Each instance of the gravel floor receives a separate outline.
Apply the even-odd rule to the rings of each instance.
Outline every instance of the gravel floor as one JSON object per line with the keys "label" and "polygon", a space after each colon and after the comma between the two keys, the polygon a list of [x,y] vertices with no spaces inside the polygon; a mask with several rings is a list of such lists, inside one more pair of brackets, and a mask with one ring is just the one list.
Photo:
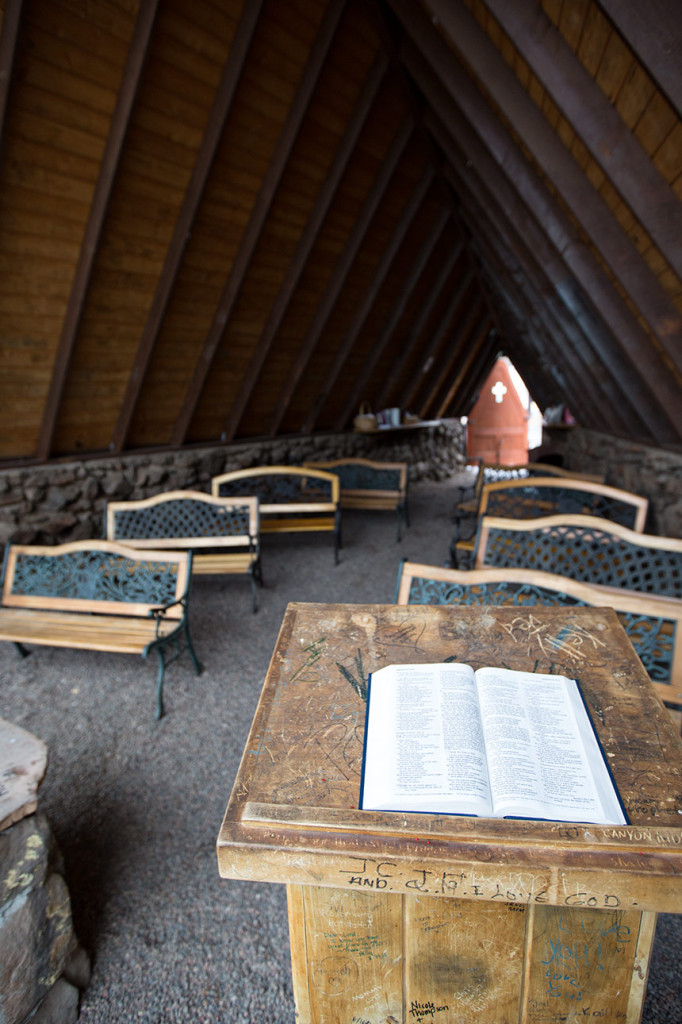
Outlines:
{"label": "gravel floor", "polygon": [[[334,567],[330,536],[265,537],[263,560],[266,583],[257,615],[251,614],[249,584],[243,579],[198,578],[192,592],[192,635],[206,672],[197,680],[181,660],[168,669],[165,688],[166,716],[159,724],[154,719],[154,665],[129,656],[41,648],[23,661],[7,643],[0,648],[0,715],[34,732],[48,743],[50,762],[40,797],[65,858],[77,932],[93,961],[92,981],[83,994],[80,1021],[85,1024],[291,1024],[294,1019],[284,886],[219,880],[214,844],[286,604],[290,601],[392,602],[400,556],[442,565],[447,557],[453,482],[415,484],[411,494],[412,526],[397,545],[394,517],[384,514],[346,513],[341,563]],[[660,916],[643,1022],[682,1023],[679,951],[682,945],[682,917]]]}

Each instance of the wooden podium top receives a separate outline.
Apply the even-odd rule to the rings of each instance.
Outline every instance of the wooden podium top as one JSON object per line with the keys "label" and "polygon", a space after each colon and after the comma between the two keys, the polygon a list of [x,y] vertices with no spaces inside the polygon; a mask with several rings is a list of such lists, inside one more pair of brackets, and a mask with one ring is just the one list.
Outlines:
{"label": "wooden podium top", "polygon": [[[218,864],[223,877],[482,900],[573,906],[682,912],[682,744],[614,612],[605,608],[412,606],[293,604],[287,609],[218,840]],[[367,674],[389,663],[448,661],[568,675],[579,680],[631,825],[605,826],[358,810]]]}

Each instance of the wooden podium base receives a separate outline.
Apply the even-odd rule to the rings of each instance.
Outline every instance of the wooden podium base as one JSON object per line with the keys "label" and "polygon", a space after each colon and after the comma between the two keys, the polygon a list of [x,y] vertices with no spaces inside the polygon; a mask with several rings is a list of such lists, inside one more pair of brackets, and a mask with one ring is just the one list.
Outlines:
{"label": "wooden podium base", "polygon": [[409,1024],[421,1021],[462,1024],[476,1020],[477,1024],[556,1024],[590,1019],[637,1024],[641,1019],[656,913],[513,903],[475,901],[309,886],[287,885],[294,991],[298,1024]]}

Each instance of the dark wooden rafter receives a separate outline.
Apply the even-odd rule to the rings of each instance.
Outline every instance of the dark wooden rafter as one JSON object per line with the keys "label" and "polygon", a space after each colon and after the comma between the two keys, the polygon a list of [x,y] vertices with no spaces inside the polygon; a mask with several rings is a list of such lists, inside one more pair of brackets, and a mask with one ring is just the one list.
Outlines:
{"label": "dark wooden rafter", "polygon": [[432,166],[428,165],[413,192],[401,217],[386,246],[341,343],[325,376],[324,384],[318,394],[313,407],[304,425],[304,432],[312,432],[319,416],[358,337],[375,302],[392,264],[418,212],[431,185],[435,173]]}
{"label": "dark wooden rafter", "polygon": [[[230,318],[284,172],[327,56],[345,6],[345,0],[333,0],[328,6],[319,29],[273,156],[266,173],[220,299],[200,357],[189,385],[181,411],[173,431],[172,444],[179,445],[183,443],[206,379]],[[232,426],[228,422],[226,435]]]}
{"label": "dark wooden rafter", "polygon": [[[503,180],[498,169],[465,125],[458,125],[458,152],[442,127],[434,121],[432,125],[434,136],[441,143],[443,151],[450,162],[448,173],[453,176],[455,191],[468,195],[468,201],[462,211],[473,208],[472,233],[477,232],[490,220],[489,240],[497,233],[537,286],[542,298],[541,305],[550,308],[552,317],[556,322],[555,328],[549,332],[550,339],[555,339],[558,327],[568,347],[558,352],[558,359],[566,359],[565,351],[577,354],[582,361],[590,382],[610,393],[609,404],[616,408],[629,408],[631,400],[628,392],[620,389],[611,372],[611,359],[605,362],[596,359],[588,335],[598,332],[598,326],[581,308],[576,315],[577,303],[567,304],[565,292],[560,289],[566,273],[557,254],[538,226],[530,211],[513,193],[509,184]],[[638,418],[633,404],[632,415]],[[606,397],[604,393],[599,400],[601,404]]]}
{"label": "dark wooden rafter", "polygon": [[435,218],[427,237],[416,256],[407,276],[400,286],[398,298],[393,304],[382,328],[365,359],[360,373],[356,378],[351,392],[342,412],[337,419],[334,429],[341,432],[348,424],[368,384],[376,366],[393,336],[412,296],[415,288],[424,271],[449,217],[449,210],[445,208],[440,210]]}
{"label": "dark wooden rafter", "polygon": [[436,418],[444,417],[458,395],[471,367],[484,347],[492,326],[492,321],[489,314],[485,313],[476,331],[466,354],[456,368],[456,374],[436,413]]}
{"label": "dark wooden rafter", "polygon": [[[497,330],[493,328],[489,332],[474,361],[470,367],[469,372],[453,402],[449,415],[458,416],[467,416],[475,403],[475,397],[487,379],[498,357],[500,341]],[[531,391],[531,381],[517,357],[516,366]]]}
{"label": "dark wooden rafter", "polygon": [[479,230],[479,244],[486,244],[488,263],[495,261],[495,276],[501,287],[503,281],[508,282],[506,292],[512,290],[522,304],[527,321],[535,324],[535,334],[540,333],[542,337],[542,350],[552,363],[565,369],[571,388],[571,405],[584,424],[601,429],[615,429],[619,434],[627,421],[633,428],[640,423],[635,413],[631,413],[629,420],[624,421],[613,418],[607,413],[609,406],[605,401],[599,378],[594,376],[592,368],[585,363],[580,349],[575,343],[575,333],[567,323],[557,320],[553,310],[548,307],[542,296],[542,283],[533,279],[529,258],[526,262],[510,248],[507,238],[497,220],[486,227],[484,213],[480,209],[477,213]]}
{"label": "dark wooden rafter", "polygon": [[[575,276],[609,325],[620,363],[630,364],[621,381],[625,390],[631,389],[634,380],[639,378],[640,390],[654,412],[653,435],[660,442],[672,441],[682,427],[682,407],[677,399],[678,389],[668,367],[656,353],[648,337],[631,313],[596,259],[584,245],[570,220],[516,145],[459,63],[453,59],[445,43],[435,35],[429,22],[413,24],[411,17],[406,24],[410,34],[428,54],[428,61],[409,42],[402,45],[401,55],[431,105],[456,139],[458,129],[449,127],[455,111],[461,115],[466,126],[472,128],[503,175],[526,205],[566,265],[567,271]],[[661,428],[661,419],[666,417],[674,425],[675,432]],[[642,352],[647,352],[646,365],[642,365]]]}
{"label": "dark wooden rafter", "polygon": [[[381,53],[375,61],[332,164],[296,248],[264,329],[260,336],[242,385],[240,397],[234,404],[230,416],[230,427],[224,432],[228,440],[236,433],[249,396],[254,388],[323,223],[385,76],[387,67],[387,60]],[[275,431],[279,425],[279,420],[275,426]]]}
{"label": "dark wooden rafter", "polygon": [[[396,355],[392,368],[376,398],[376,407],[380,409],[386,407],[393,392],[414,357],[417,347],[421,342],[421,336],[447,281],[463,251],[463,243],[459,241],[452,248],[435,277],[427,294],[422,302],[420,310],[405,339],[402,355]],[[447,231],[447,221],[443,231]]]}
{"label": "dark wooden rafter", "polygon": [[398,165],[412,133],[412,125],[403,121],[392,142],[341,253],[324,292],[316,307],[315,313],[304,338],[298,354],[280,394],[271,423],[270,434],[275,433],[318,342],[357,254],[385,192],[386,188]]}
{"label": "dark wooden rafter", "polygon": [[[682,373],[682,316],[649,266],[640,254],[603,199],[590,182],[499,52],[461,0],[424,0],[433,18],[438,21],[455,51],[471,68],[552,183],[605,262],[651,328],[674,366]],[[390,5],[403,18],[407,9],[412,17],[420,12],[405,0],[389,0]],[[432,35],[437,31],[424,14],[421,31],[429,30]],[[665,364],[660,360],[661,375],[665,374]],[[449,50],[450,63],[455,63]]]}
{"label": "dark wooden rafter", "polygon": [[682,22],[680,18],[679,0],[597,0],[599,5],[677,110],[678,115],[682,118]]}
{"label": "dark wooden rafter", "polygon": [[682,204],[637,138],[630,130],[542,8],[535,0],[484,0],[487,6],[589,150],[677,275],[682,278]]}
{"label": "dark wooden rafter", "polygon": [[115,107],[86,226],[59,339],[37,444],[38,459],[45,462],[50,456],[54,431],[65,382],[83,311],[99,241],[109,203],[134,102],[145,65],[159,0],[142,0],[132,35]]}
{"label": "dark wooden rafter", "polygon": [[120,413],[112,438],[113,449],[119,453],[124,447],[142,388],[144,378],[171,296],[206,184],[253,38],[264,0],[254,0],[246,4],[237,28],[208,119],[200,147],[166,254],[121,405]]}
{"label": "dark wooden rafter", "polygon": [[488,313],[481,296],[477,294],[476,298],[457,328],[451,328],[453,336],[451,341],[446,341],[440,356],[437,360],[438,365],[430,375],[429,390],[418,411],[421,418],[427,418],[435,404],[446,382],[452,375],[454,367],[461,356],[469,338],[483,317],[487,317]]}
{"label": "dark wooden rafter", "polygon": [[19,39],[23,0],[7,0],[4,7],[0,35],[0,152],[1,154],[4,134],[5,117],[8,103],[13,67]]}
{"label": "dark wooden rafter", "polygon": [[[456,174],[456,187],[463,185],[477,194],[481,208],[490,214],[497,209],[496,226],[498,230],[504,230],[503,219],[509,223],[511,233],[516,236],[516,250],[523,249],[527,243],[540,258],[545,272],[551,279],[558,299],[564,304],[565,313],[560,319],[567,324],[577,324],[585,333],[587,343],[602,356],[598,363],[602,376],[611,376],[614,366],[621,371],[616,378],[619,382],[619,402],[628,402],[627,382],[631,380],[631,368],[625,365],[620,352],[604,329],[600,330],[587,310],[576,301],[568,303],[564,283],[569,275],[557,252],[537,223],[533,212],[519,196],[459,111],[449,106],[443,113],[448,118],[448,129],[431,114],[427,120],[432,132],[450,162],[451,171]],[[472,224],[472,234],[477,227]]]}
{"label": "dark wooden rafter", "polygon": [[420,372],[407,384],[397,403],[398,407],[406,409],[411,409],[420,388],[429,374],[437,352],[446,334],[451,329],[452,321],[465,295],[474,281],[474,273],[469,269],[460,280],[441,316],[422,355]]}

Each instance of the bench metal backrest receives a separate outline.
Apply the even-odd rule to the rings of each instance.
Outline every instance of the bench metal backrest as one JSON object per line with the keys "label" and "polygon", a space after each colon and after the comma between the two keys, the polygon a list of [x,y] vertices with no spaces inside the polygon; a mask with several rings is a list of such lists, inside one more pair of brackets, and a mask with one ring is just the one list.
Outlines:
{"label": "bench metal backrest", "polygon": [[510,518],[529,519],[551,514],[584,514],[607,519],[640,532],[644,529],[648,507],[648,499],[630,492],[585,480],[557,480],[547,476],[534,478],[532,482],[525,480],[502,481],[484,485],[478,515],[495,515]]}
{"label": "bench metal backrest", "polygon": [[212,479],[212,494],[217,497],[234,497],[246,494],[255,495],[259,500],[261,514],[289,512],[334,512],[338,509],[340,491],[339,480],[335,474],[320,470],[305,469],[300,466],[277,465],[239,470],[217,476]]}
{"label": "bench metal backrest", "polygon": [[402,462],[384,462],[360,458],[347,458],[320,462],[305,461],[304,468],[323,469],[338,475],[340,483],[341,490],[374,491],[394,491],[397,497],[404,497],[407,485],[407,464]]}
{"label": "bench metal backrest", "polygon": [[479,523],[475,556],[475,568],[493,566],[550,572],[588,583],[628,589],[633,591],[678,599],[682,599],[682,540],[643,534],[592,516],[550,516],[532,520],[520,520],[483,516]]}
{"label": "bench metal backrest", "polygon": [[545,476],[576,479],[600,483],[604,482],[603,476],[596,474],[584,474],[549,464],[533,462],[514,464],[490,463],[481,460],[478,467],[478,471],[473,486],[474,496],[479,499],[484,485],[495,482],[500,482],[518,479],[527,479],[531,477]]}
{"label": "bench metal backrest", "polygon": [[133,547],[181,548],[185,547],[200,548],[204,547],[257,545],[259,533],[259,500],[252,496],[235,499],[218,498],[196,491],[171,491],[142,500],[111,502],[106,505],[105,522],[107,539],[123,541]]}
{"label": "bench metal backrest", "polygon": [[[57,546],[32,546],[10,545],[6,550],[2,596],[2,604],[6,606],[115,614],[120,612],[122,603],[126,606],[125,613],[148,617],[154,610],[186,597],[191,570],[191,554],[186,552],[141,551],[105,540],[95,541],[79,541]],[[179,603],[167,611],[169,617],[181,619],[185,610]]]}
{"label": "bench metal backrest", "polygon": [[661,687],[657,692],[672,703],[682,703],[682,602],[593,585],[588,585],[550,573],[520,569],[489,569],[455,570],[405,561],[399,570],[397,604],[516,605],[523,609],[537,605],[580,605],[613,607],[652,681],[673,686],[670,694]]}

